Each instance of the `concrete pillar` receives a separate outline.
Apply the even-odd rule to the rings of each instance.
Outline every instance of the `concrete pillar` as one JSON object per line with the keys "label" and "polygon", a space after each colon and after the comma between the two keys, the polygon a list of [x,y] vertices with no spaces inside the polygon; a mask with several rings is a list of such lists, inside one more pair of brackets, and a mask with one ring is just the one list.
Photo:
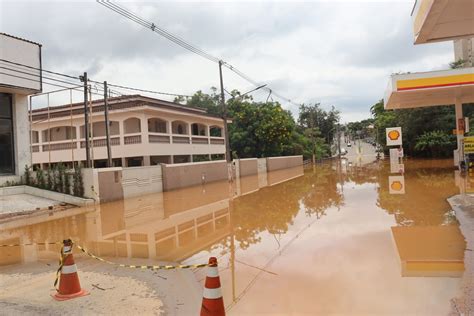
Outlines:
{"label": "concrete pillar", "polygon": [[190,162],[193,162],[193,155],[190,155]]}
{"label": "concrete pillar", "polygon": [[152,165],[150,163],[150,156],[143,156],[143,166],[148,166]]}
{"label": "concrete pillar", "polygon": [[[124,146],[124,125],[123,120],[118,120],[119,128],[120,144],[122,146]],[[124,166],[123,163],[122,166]]]}
{"label": "concrete pillar", "polygon": [[188,128],[187,126],[188,132],[187,134],[191,136],[192,136],[192,123],[188,123]]}
{"label": "concrete pillar", "polygon": [[455,155],[455,160],[454,162],[455,166],[458,166],[460,161],[464,159],[463,154],[462,141],[464,137],[464,135],[460,133],[459,132],[459,119],[463,119],[463,109],[461,101],[458,97],[455,100],[455,114],[456,120],[457,138],[457,152]]}
{"label": "concrete pillar", "polygon": [[174,156],[172,155],[170,155],[169,162],[170,164],[174,164]]}
{"label": "concrete pillar", "polygon": [[147,144],[149,143],[148,134],[148,120],[145,114],[144,116],[140,118],[141,132],[142,142],[143,144]]}
{"label": "concrete pillar", "polygon": [[127,167],[126,158],[124,157],[121,158],[122,166],[123,167]]}

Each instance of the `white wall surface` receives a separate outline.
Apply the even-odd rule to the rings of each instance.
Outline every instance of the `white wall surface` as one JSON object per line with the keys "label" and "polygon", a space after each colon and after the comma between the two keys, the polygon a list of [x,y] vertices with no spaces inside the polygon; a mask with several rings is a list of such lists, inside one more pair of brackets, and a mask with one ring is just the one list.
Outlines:
{"label": "white wall surface", "polygon": [[[40,53],[41,49],[39,45],[24,41],[0,34],[0,59],[8,60],[16,63],[23,64],[40,69]],[[40,91],[41,87],[40,82],[33,81],[0,74],[0,85],[5,85],[30,90]],[[25,76],[17,72],[6,69],[2,69],[2,72],[22,77]],[[28,72],[38,75],[38,81],[40,77],[40,70],[29,69]],[[4,65],[9,68],[16,68],[15,66],[11,67]]]}

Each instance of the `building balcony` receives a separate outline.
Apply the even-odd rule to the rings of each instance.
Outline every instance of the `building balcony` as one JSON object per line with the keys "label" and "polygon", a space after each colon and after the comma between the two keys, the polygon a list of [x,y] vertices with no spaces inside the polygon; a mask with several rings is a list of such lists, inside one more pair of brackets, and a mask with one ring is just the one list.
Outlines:
{"label": "building balcony", "polygon": [[[138,132],[119,135],[115,135],[111,136],[110,140],[113,158],[121,158],[141,156],[172,155],[194,155],[221,154],[225,152],[225,137],[219,137],[181,134],[146,132]],[[85,160],[85,152],[86,142],[84,138],[76,138],[57,141],[36,141],[30,145],[34,164],[40,163],[57,162],[67,162],[73,160]],[[91,154],[95,159],[106,159],[107,155],[106,144],[106,136],[95,136],[90,144]]]}
{"label": "building balcony", "polygon": [[460,69],[456,69],[437,71],[419,73],[395,74],[391,76],[385,95],[384,102],[386,109],[396,109],[446,105],[454,104],[456,100],[465,104],[474,102],[474,68],[464,68]]}
{"label": "building balcony", "polygon": [[412,15],[414,34],[414,44],[420,44],[433,42],[446,41],[466,37],[474,37],[474,2],[471,0],[416,0],[411,16]]}

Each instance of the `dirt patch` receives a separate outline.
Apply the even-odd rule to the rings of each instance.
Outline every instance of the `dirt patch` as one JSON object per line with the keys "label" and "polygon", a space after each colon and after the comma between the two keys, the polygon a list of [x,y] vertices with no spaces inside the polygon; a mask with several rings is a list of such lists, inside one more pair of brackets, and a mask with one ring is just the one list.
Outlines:
{"label": "dirt patch", "polygon": [[161,315],[163,304],[154,291],[144,283],[129,277],[121,277],[95,272],[80,272],[81,286],[89,291],[90,295],[68,301],[58,302],[52,299],[50,295],[55,293],[51,288],[51,273],[31,274],[21,274],[1,275],[0,304],[0,309],[4,315],[36,315],[40,314],[53,315],[132,315],[140,314],[149,315]]}
{"label": "dirt patch", "polygon": [[[24,264],[18,264],[0,267],[0,315],[95,315],[195,315],[199,313],[202,296],[202,289],[191,270],[164,270],[132,269],[109,265],[85,256],[76,255],[75,259],[78,270],[81,287],[90,292],[90,295],[63,302],[57,302],[50,296],[56,292],[53,286],[57,264],[57,260],[45,260]],[[119,258],[105,258],[122,263],[141,265],[156,265],[177,264],[170,262],[159,262],[147,259]]]}

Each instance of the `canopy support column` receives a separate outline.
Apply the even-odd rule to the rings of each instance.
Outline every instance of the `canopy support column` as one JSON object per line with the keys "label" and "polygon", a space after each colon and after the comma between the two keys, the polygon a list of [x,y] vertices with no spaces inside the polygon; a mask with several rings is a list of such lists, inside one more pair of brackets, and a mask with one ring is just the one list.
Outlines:
{"label": "canopy support column", "polygon": [[455,166],[459,166],[459,162],[463,160],[464,160],[463,153],[463,143],[464,133],[460,128],[460,122],[463,118],[463,109],[461,99],[456,97],[455,100],[455,108],[456,126],[457,146],[457,150],[455,151],[454,158],[454,162]]}

